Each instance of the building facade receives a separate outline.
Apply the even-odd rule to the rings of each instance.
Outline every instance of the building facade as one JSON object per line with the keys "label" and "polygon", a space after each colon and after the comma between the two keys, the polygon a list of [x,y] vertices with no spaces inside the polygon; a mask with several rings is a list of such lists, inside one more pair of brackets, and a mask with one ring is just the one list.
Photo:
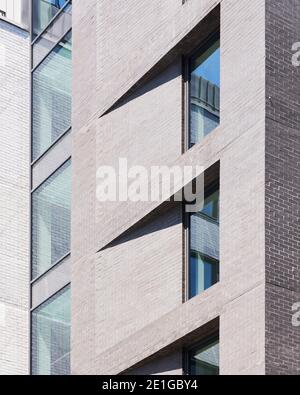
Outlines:
{"label": "building facade", "polygon": [[70,0],[48,1],[33,0],[31,4],[31,111],[31,306],[30,333],[31,344],[30,353],[30,372],[34,375],[67,375],[71,373],[70,362],[71,299],[70,287],[71,269],[71,169],[72,143],[71,139],[72,95],[72,7]]}
{"label": "building facade", "polygon": [[14,1],[7,2],[0,1],[0,142],[0,161],[1,165],[0,188],[0,328],[0,374],[28,374],[28,364],[29,337],[28,333],[29,315],[29,199],[28,193],[30,180],[28,169],[29,163],[29,123],[30,115],[29,96],[30,92],[28,19],[22,17],[22,8],[20,2]]}
{"label": "building facade", "polygon": [[3,0],[0,4],[1,15],[0,26],[1,42],[0,46],[1,60],[1,145],[0,158],[2,170],[1,183],[1,285],[0,289],[1,333],[0,372],[4,374],[63,375],[70,374],[70,338],[71,302],[70,298],[71,178],[72,56],[72,5],[70,1]]}
{"label": "building facade", "polygon": [[[97,0],[0,0],[0,163],[2,171],[0,179],[0,374],[65,375],[113,374],[240,375],[300,374],[300,324],[297,313],[300,305],[300,182],[299,178],[300,154],[300,68],[292,61],[294,44],[300,41],[300,4],[298,0],[155,0],[151,1]],[[175,200],[173,192],[161,199],[112,199],[106,202],[99,198],[103,180],[101,169],[109,167],[115,171],[123,186],[137,175],[120,170],[120,159],[149,173],[154,166],[173,167],[196,166],[202,167],[203,206],[191,214],[185,203]],[[165,182],[157,176],[159,186]]]}
{"label": "building facade", "polygon": [[[217,374],[300,374],[299,328],[293,325],[293,307],[300,300],[299,289],[299,69],[292,65],[292,46],[300,37],[300,6],[298,1],[241,0],[114,1],[90,1],[88,6],[77,0],[73,4],[73,142],[72,271],[72,369],[75,374],[206,373]],[[119,158],[127,158],[128,166],[179,165],[199,164],[205,168],[205,205],[202,212],[188,217],[181,204],[149,202],[101,202],[95,198],[100,181],[95,175],[103,164],[118,168]]]}

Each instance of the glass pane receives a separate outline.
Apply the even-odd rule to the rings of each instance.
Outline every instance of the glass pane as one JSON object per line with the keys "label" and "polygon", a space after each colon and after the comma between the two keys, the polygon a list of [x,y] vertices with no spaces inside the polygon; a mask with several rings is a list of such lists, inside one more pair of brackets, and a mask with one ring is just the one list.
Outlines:
{"label": "glass pane", "polygon": [[35,67],[47,54],[64,35],[71,29],[72,25],[72,6],[68,5],[50,25],[45,31],[35,42],[33,46],[33,67]]}
{"label": "glass pane", "polygon": [[70,326],[71,322],[70,293],[70,286],[65,289],[38,308],[32,314],[32,375],[70,375]]}
{"label": "glass pane", "polygon": [[219,341],[215,341],[199,349],[193,350],[195,351],[190,352],[189,357],[189,375],[219,375]]}
{"label": "glass pane", "polygon": [[192,146],[200,141],[218,126],[220,121],[220,42],[219,40],[215,42],[207,49],[196,57],[192,59],[191,64],[190,89],[190,145]]}
{"label": "glass pane", "polygon": [[32,33],[33,39],[42,32],[57,13],[69,0],[32,0]]}
{"label": "glass pane", "polygon": [[217,283],[219,280],[219,262],[211,259],[203,255],[192,252],[190,259],[190,271],[189,275],[190,279],[189,298],[193,298]]}
{"label": "glass pane", "polygon": [[217,190],[206,197],[203,210],[199,213],[191,215],[190,220],[190,251],[189,274],[189,298],[192,298],[216,284],[219,280],[219,191]]}
{"label": "glass pane", "polygon": [[71,187],[71,162],[69,161],[32,194],[32,275],[33,279],[42,274],[49,269],[70,251],[70,233]]}
{"label": "glass pane", "polygon": [[49,148],[55,140],[67,130],[71,125],[71,85],[72,75],[71,52],[71,33],[69,33],[54,49],[42,63],[33,73],[33,128],[32,132],[33,140],[33,160],[35,160]]}

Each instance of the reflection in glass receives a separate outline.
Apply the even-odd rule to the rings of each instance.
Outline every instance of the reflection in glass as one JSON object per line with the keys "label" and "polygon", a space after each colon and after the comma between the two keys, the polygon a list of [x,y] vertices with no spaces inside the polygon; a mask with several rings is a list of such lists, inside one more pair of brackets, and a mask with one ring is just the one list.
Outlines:
{"label": "reflection in glass", "polygon": [[33,118],[32,133],[33,145],[32,149],[33,161],[41,155],[51,146],[53,142],[63,134],[71,125],[71,88],[72,72],[71,49],[71,33],[69,33],[53,50],[41,64],[33,73]]}
{"label": "reflection in glass", "polygon": [[70,296],[70,287],[68,287],[54,296],[48,301],[32,312],[32,375],[70,375],[70,329],[71,319]]}
{"label": "reflection in glass", "polygon": [[191,60],[190,91],[190,146],[192,146],[200,141],[218,126],[220,121],[220,41],[218,40],[210,45],[207,49],[203,51]]}
{"label": "reflection in glass", "polygon": [[32,31],[33,39],[43,31],[54,17],[59,11],[67,2],[69,0],[32,0]]}
{"label": "reflection in glass", "polygon": [[63,36],[65,36],[72,26],[72,6],[68,4],[63,10],[57,17],[34,43],[33,46],[33,68],[42,60]]}
{"label": "reflection in glass", "polygon": [[190,248],[189,271],[189,298],[192,298],[206,290],[218,282],[219,282],[219,190],[214,190],[205,198],[204,207],[201,212],[191,215],[190,220]]}
{"label": "reflection in glass", "polygon": [[204,346],[198,349],[193,350],[189,354],[189,359],[188,364],[189,368],[188,375],[199,375],[206,376],[215,375],[219,375],[219,340],[215,340]]}
{"label": "reflection in glass", "polygon": [[71,162],[69,161],[59,169],[43,184],[32,194],[32,275],[33,279],[44,273],[62,258],[70,252],[70,225],[71,221],[70,217],[71,203]]}

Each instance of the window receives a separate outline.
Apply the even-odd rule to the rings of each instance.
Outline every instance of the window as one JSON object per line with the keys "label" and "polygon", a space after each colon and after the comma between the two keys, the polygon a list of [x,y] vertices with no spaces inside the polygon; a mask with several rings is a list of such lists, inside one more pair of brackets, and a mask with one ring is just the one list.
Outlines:
{"label": "window", "polygon": [[198,375],[202,376],[219,375],[219,341],[217,337],[216,337],[198,346],[200,347],[195,347],[187,352],[187,366],[186,373],[189,375]]}
{"label": "window", "polygon": [[70,296],[70,286],[69,286],[51,298],[51,299],[32,312],[32,375],[70,375],[70,327],[71,319]]}
{"label": "window", "polygon": [[62,41],[58,44],[37,69],[33,72],[33,111],[32,140],[33,138],[32,150],[33,160],[35,160],[45,152],[71,125],[71,81],[72,77],[71,46],[71,33],[68,33]]}
{"label": "window", "polygon": [[217,185],[207,188],[205,195],[204,207],[201,212],[190,215],[189,224],[189,270],[188,277],[189,281],[188,288],[188,295],[189,299],[193,298],[208,289],[219,281],[219,186]]}
{"label": "window", "polygon": [[219,36],[215,37],[194,56],[189,60],[189,146],[191,147],[203,139],[219,125],[220,119],[220,41]]}
{"label": "window", "polygon": [[70,217],[71,205],[71,162],[69,161],[59,169],[43,184],[33,193],[32,198],[32,278],[36,278],[44,273],[70,252],[70,231],[71,221]]}
{"label": "window", "polygon": [[37,39],[32,46],[32,50],[33,68],[52,50],[62,37],[66,35],[71,29],[72,25],[72,4],[68,4],[62,11],[41,35]]}
{"label": "window", "polygon": [[43,31],[58,12],[69,0],[32,0],[32,33],[33,39]]}

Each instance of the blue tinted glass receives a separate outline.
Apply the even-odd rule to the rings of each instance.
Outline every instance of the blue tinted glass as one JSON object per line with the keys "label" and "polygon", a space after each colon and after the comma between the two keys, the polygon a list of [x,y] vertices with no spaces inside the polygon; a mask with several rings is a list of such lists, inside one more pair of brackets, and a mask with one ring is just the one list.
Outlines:
{"label": "blue tinted glass", "polygon": [[72,8],[71,3],[63,9],[63,10],[33,44],[32,52],[33,68],[52,50],[59,41],[63,35],[66,35],[70,30],[72,26]]}
{"label": "blue tinted glass", "polygon": [[220,121],[220,40],[213,42],[210,47],[203,51],[196,57],[192,59],[191,64],[190,87],[190,145],[192,146],[200,141],[217,127]]}
{"label": "blue tinted glass", "polygon": [[190,220],[190,249],[189,272],[189,297],[192,298],[206,290],[215,284],[219,281],[219,191],[217,190],[206,197],[203,210],[199,213],[191,215]]}
{"label": "blue tinted glass", "polygon": [[216,284],[219,280],[219,262],[211,259],[195,252],[192,252],[190,259],[190,271],[189,275],[190,279],[189,286],[189,298],[193,298],[211,287]]}
{"label": "blue tinted glass", "polygon": [[219,42],[213,46],[193,63],[194,71],[193,69],[193,74],[199,77],[201,77],[210,82],[214,85],[220,87],[220,53]]}
{"label": "blue tinted glass", "polygon": [[207,197],[204,202],[204,207],[202,211],[200,212],[214,219],[218,220],[219,218],[219,191],[216,191]]}
{"label": "blue tinted glass", "polygon": [[32,0],[32,34],[34,38],[41,33],[58,12],[68,1],[66,0]]}
{"label": "blue tinted glass", "polygon": [[72,70],[71,33],[69,33],[53,50],[41,64],[33,73],[33,100],[32,137],[33,141],[32,148],[32,159],[35,160],[47,150],[71,125],[71,110],[72,98],[71,92]]}

